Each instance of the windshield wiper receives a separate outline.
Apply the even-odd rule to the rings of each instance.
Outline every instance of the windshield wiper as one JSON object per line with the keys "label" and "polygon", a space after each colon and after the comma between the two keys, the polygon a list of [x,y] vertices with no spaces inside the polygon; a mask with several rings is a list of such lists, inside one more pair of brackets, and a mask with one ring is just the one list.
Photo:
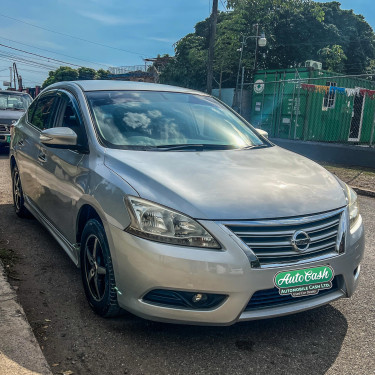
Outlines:
{"label": "windshield wiper", "polygon": [[258,145],[255,145],[247,146],[240,149],[242,150],[254,149],[263,148],[270,147],[270,145],[266,144],[262,144]]}
{"label": "windshield wiper", "polygon": [[229,145],[207,144],[178,144],[176,145],[162,145],[154,146],[153,148],[161,151],[182,150],[186,150],[190,149],[197,150],[209,149],[214,150],[214,149],[223,150],[233,149],[237,146]]}

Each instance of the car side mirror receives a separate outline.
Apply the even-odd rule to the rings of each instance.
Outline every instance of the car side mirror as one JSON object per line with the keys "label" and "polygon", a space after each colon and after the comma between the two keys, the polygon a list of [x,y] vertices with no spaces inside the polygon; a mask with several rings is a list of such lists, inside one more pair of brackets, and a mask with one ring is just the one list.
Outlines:
{"label": "car side mirror", "polygon": [[268,139],[268,132],[265,131],[259,128],[256,128],[256,131],[262,136]]}
{"label": "car side mirror", "polygon": [[70,148],[75,149],[77,146],[77,135],[72,129],[65,127],[58,127],[54,128],[47,129],[42,131],[39,138],[41,143],[48,146],[58,148]]}

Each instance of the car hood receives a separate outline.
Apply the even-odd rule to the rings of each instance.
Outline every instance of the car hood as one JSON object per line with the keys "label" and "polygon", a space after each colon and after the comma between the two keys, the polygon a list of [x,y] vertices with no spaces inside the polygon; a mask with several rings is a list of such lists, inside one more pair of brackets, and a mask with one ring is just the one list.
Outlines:
{"label": "car hood", "polygon": [[2,121],[6,123],[7,124],[11,124],[12,120],[17,120],[26,112],[24,111],[5,110],[0,110],[0,124]]}
{"label": "car hood", "polygon": [[130,184],[141,197],[175,209],[197,219],[226,220],[235,220],[290,217],[322,212],[338,208],[346,205],[345,194],[337,179],[322,167],[308,159],[279,147],[275,146],[261,149],[190,152],[164,152],[106,149],[105,164]]}

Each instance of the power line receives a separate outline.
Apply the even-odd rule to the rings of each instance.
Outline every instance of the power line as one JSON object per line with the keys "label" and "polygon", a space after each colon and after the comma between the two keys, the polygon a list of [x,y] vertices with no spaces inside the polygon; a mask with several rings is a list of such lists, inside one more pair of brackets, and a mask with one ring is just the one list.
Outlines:
{"label": "power line", "polygon": [[226,9],[226,6],[223,2],[223,0],[220,0],[221,3],[224,9]]}
{"label": "power line", "polygon": [[144,54],[128,50],[104,44],[86,39],[72,35],[53,30],[43,27],[39,26],[20,20],[0,13],[0,16],[6,18],[11,19],[17,22],[18,22],[40,29],[60,35],[69,37],[75,39],[79,40],[96,45],[97,45],[108,48],[125,52],[138,55],[142,57],[147,55],[145,54]]}
{"label": "power line", "polygon": [[19,44],[26,46],[43,51],[48,52],[59,55],[71,58],[82,61],[87,62],[93,64],[100,65],[108,68],[108,65],[107,65],[100,63],[87,60],[64,54],[41,48],[21,42],[6,38],[2,37],[0,37],[2,39]]}
{"label": "power line", "polygon": [[14,54],[4,51],[0,51],[0,56],[8,60],[14,60],[22,62],[29,65],[36,65],[39,67],[41,67],[49,70],[58,68],[60,66],[55,63],[51,62],[49,63],[44,60],[35,61],[35,60],[30,59],[26,59],[22,56]]}
{"label": "power line", "polygon": [[[277,83],[281,82],[290,83],[297,83],[303,81],[323,80],[327,79],[340,78],[347,78],[370,77],[375,76],[375,72],[373,73],[361,74],[343,75],[325,76],[309,78],[310,77],[294,79],[267,81],[263,82],[263,84]],[[248,86],[255,85],[255,81],[250,83],[246,83],[244,84]]]}
{"label": "power line", "polygon": [[17,62],[20,64],[38,68],[42,68],[46,71],[54,70],[58,68],[56,67],[49,67],[41,65],[37,63],[30,63],[26,62],[23,60],[15,58],[9,57],[5,57],[2,55],[0,55],[1,57],[0,58],[2,61]]}
{"label": "power line", "polygon": [[74,66],[81,67],[81,65],[79,65],[71,63],[56,59],[47,57],[37,54],[23,50],[13,47],[5,45],[1,43],[0,42],[0,46],[18,51],[31,55],[43,58],[48,60],[52,60],[57,62]]}
{"label": "power line", "polygon": [[[8,63],[17,62],[18,65],[21,66],[25,65],[26,66],[35,68],[44,69],[45,74],[46,73],[52,70],[56,70],[58,68],[56,67],[44,67],[40,65],[33,64],[27,63],[22,60],[6,57],[0,57],[0,60],[8,62]],[[44,72],[39,72],[42,73]]]}
{"label": "power line", "polygon": [[22,68],[22,72],[26,71],[27,72],[38,73],[42,74],[46,72],[46,70],[42,71],[44,70],[38,70],[40,71],[34,70],[33,70]]}

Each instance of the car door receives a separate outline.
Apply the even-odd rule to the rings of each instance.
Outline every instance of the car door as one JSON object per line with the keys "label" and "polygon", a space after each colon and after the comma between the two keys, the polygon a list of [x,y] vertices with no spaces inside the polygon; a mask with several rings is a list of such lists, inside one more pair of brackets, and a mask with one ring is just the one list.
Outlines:
{"label": "car door", "polygon": [[74,236],[75,230],[74,226],[76,214],[77,203],[83,193],[84,188],[80,182],[84,181],[87,174],[85,169],[81,168],[82,159],[87,156],[87,138],[86,133],[80,112],[78,102],[72,94],[66,91],[60,90],[57,95],[59,99],[58,109],[57,109],[53,124],[54,127],[68,127],[77,133],[77,143],[83,149],[79,151],[71,149],[51,147],[51,146],[40,144],[40,148],[43,154],[40,163],[38,171],[38,178],[44,189],[38,204],[45,216],[60,233],[72,243],[76,242]]}
{"label": "car door", "polygon": [[38,157],[40,151],[39,142],[39,137],[41,131],[50,127],[51,121],[55,112],[57,103],[56,90],[43,94],[31,104],[26,114],[19,122],[14,132],[13,146],[17,163],[20,173],[21,181],[25,198],[28,203],[37,206],[37,202],[41,193],[42,186],[40,184],[37,177]]}

